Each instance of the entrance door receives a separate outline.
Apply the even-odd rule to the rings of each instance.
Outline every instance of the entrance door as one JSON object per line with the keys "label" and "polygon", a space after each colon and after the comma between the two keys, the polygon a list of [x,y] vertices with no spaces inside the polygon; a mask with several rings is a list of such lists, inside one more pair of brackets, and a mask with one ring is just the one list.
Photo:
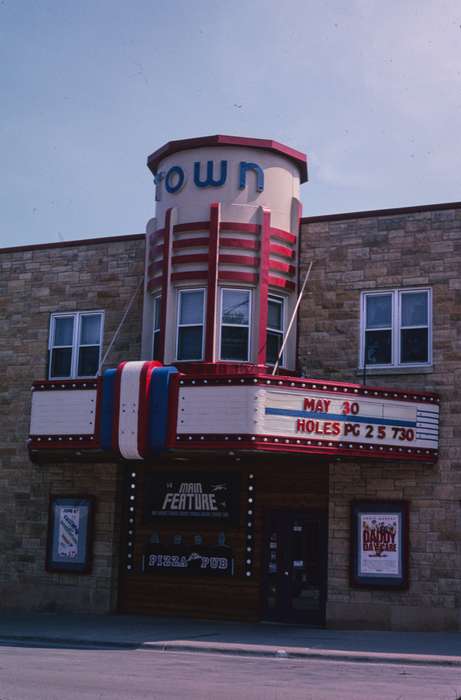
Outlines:
{"label": "entrance door", "polygon": [[264,592],[265,614],[266,619],[299,623],[320,625],[324,624],[325,616],[327,556],[327,518],[325,513],[313,511],[273,511],[268,515],[266,527],[265,544],[265,574]]}

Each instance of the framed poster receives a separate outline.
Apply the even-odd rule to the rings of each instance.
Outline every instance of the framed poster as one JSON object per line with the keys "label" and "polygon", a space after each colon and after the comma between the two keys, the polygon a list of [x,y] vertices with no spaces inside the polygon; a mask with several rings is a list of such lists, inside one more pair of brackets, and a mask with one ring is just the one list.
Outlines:
{"label": "framed poster", "polygon": [[408,587],[408,503],[404,501],[379,501],[352,501],[352,517],[351,582],[353,586],[404,589]]}
{"label": "framed poster", "polygon": [[145,474],[144,497],[144,522],[148,523],[160,518],[165,520],[176,521],[185,519],[194,520],[204,520],[221,524],[225,522],[237,524],[239,519],[239,473],[201,472],[161,472],[153,471]]}
{"label": "framed poster", "polygon": [[91,570],[93,527],[94,507],[94,499],[90,497],[66,497],[52,496],[50,501],[46,563],[46,570],[52,572],[64,572],[87,573]]}

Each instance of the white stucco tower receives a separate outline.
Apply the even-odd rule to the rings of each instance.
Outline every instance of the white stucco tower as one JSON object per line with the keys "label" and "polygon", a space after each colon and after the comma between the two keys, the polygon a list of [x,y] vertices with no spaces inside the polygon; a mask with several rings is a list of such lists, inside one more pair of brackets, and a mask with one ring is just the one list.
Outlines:
{"label": "white stucco tower", "polygon": [[[298,239],[301,210],[298,187],[307,180],[306,155],[271,140],[218,135],[170,142],[148,157],[148,166],[156,180],[156,217],[148,223],[143,357],[152,357],[152,337],[155,357],[166,364],[181,364],[184,370],[197,363],[216,363],[265,365],[274,363],[296,299],[298,268]],[[293,332],[284,352],[281,366],[288,370],[294,370],[296,339]]]}

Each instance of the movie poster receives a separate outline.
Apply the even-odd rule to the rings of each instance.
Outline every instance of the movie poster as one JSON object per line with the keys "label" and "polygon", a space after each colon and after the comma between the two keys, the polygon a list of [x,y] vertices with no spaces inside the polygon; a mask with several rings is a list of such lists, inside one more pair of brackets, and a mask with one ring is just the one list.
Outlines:
{"label": "movie poster", "polygon": [[359,564],[359,575],[365,576],[402,577],[401,527],[401,514],[396,512],[392,513],[364,512],[359,514],[358,530]]}
{"label": "movie poster", "polygon": [[76,558],[78,554],[80,525],[80,507],[72,507],[64,506],[59,509],[58,536],[58,556],[71,560]]}

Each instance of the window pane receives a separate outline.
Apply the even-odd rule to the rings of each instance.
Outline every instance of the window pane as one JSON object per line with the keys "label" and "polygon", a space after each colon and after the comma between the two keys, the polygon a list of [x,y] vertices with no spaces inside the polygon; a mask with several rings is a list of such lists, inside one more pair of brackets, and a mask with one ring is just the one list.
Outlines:
{"label": "window pane", "polygon": [[177,360],[200,360],[202,357],[202,326],[179,327],[178,338],[178,347]]}
{"label": "window pane", "polygon": [[153,346],[153,358],[154,360],[159,359],[160,347],[160,334],[158,331],[154,333]]}
{"label": "window pane", "polygon": [[53,345],[62,346],[72,346],[73,340],[73,331],[74,317],[58,317],[54,319],[54,338]]}
{"label": "window pane", "polygon": [[381,364],[389,364],[392,362],[391,339],[391,330],[384,330],[382,331],[367,331],[365,338],[366,345],[365,350],[365,359],[366,365]]}
{"label": "window pane", "polygon": [[283,302],[278,302],[269,298],[268,303],[268,327],[272,329],[282,330],[283,326]]}
{"label": "window pane", "polygon": [[267,334],[266,357],[266,361],[270,364],[275,364],[277,360],[280,349],[282,344],[282,340],[283,336],[279,334],[268,331]]}
{"label": "window pane", "polygon": [[409,329],[401,331],[401,363],[407,363],[428,362],[428,328],[419,328],[417,329]]}
{"label": "window pane", "polygon": [[401,297],[402,311],[402,326],[428,325],[427,292],[417,292],[415,293],[403,293]]}
{"label": "window pane", "polygon": [[78,370],[78,376],[92,376],[97,375],[99,359],[99,346],[94,346],[92,347],[82,347],[79,349]]}
{"label": "window pane", "polygon": [[154,330],[159,330],[160,328],[160,302],[161,298],[157,296],[154,300]]}
{"label": "window pane", "polygon": [[248,329],[243,327],[234,327],[222,326],[221,351],[221,359],[228,360],[247,361],[248,357]]}
{"label": "window pane", "polygon": [[201,324],[203,321],[203,290],[196,290],[198,291],[182,292],[180,295],[180,313],[179,324]]}
{"label": "window pane", "polygon": [[52,349],[50,378],[57,377],[69,377],[71,373],[71,368],[72,348]]}
{"label": "window pane", "polygon": [[241,325],[248,325],[249,321],[249,292],[245,291],[231,290],[223,290],[222,303],[222,322],[225,323]]}
{"label": "window pane", "polygon": [[392,295],[368,295],[366,298],[366,328],[390,327],[392,323]]}
{"label": "window pane", "polygon": [[100,315],[88,315],[81,317],[80,330],[80,344],[87,345],[99,345],[100,341],[100,329],[101,319]]}

